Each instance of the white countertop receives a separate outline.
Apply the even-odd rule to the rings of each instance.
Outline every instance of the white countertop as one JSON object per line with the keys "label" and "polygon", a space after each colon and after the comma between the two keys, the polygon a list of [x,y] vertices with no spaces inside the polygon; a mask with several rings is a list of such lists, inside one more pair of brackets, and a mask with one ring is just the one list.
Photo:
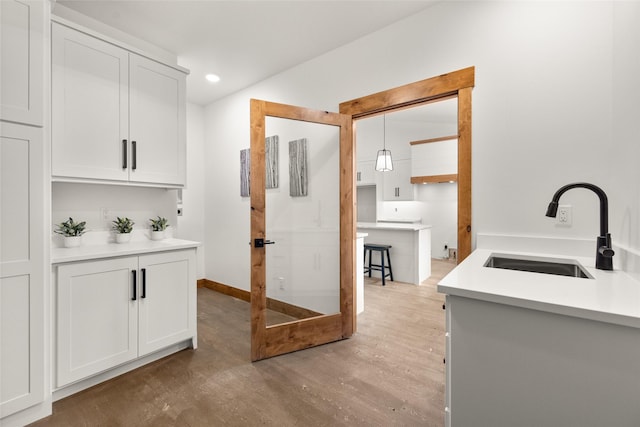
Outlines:
{"label": "white countertop", "polygon": [[487,249],[477,249],[459,265],[439,282],[438,291],[442,293],[533,309],[599,321],[640,328],[640,283],[621,270],[605,271],[595,269],[594,258],[574,257],[559,254],[557,258],[576,259],[594,278],[586,279],[484,267],[483,265],[492,253],[506,253],[550,257],[557,257],[552,254],[495,251]]}
{"label": "white countertop", "polygon": [[193,241],[170,238],[157,241],[148,240],[134,241],[122,244],[112,243],[82,246],[73,248],[51,248],[51,263],[55,264],[103,258],[116,257],[183,249],[195,248],[201,245],[201,243]]}
{"label": "white countertop", "polygon": [[401,223],[379,222],[375,223],[371,222],[357,222],[357,229],[367,229],[388,230],[392,230],[419,231],[419,230],[432,228],[432,226],[423,224],[415,223]]}

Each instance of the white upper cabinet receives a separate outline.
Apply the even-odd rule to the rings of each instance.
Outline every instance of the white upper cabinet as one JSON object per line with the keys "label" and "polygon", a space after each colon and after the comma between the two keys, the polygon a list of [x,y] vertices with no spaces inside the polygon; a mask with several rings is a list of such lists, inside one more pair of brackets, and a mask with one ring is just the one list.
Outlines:
{"label": "white upper cabinet", "polygon": [[43,62],[44,14],[42,1],[24,0],[1,0],[0,6],[0,119],[20,123],[39,126],[43,125]]}
{"label": "white upper cabinet", "polygon": [[411,177],[442,176],[450,177],[457,174],[458,168],[458,140],[455,136],[450,139],[442,140],[442,138],[437,138],[428,142],[411,145]]}
{"label": "white upper cabinet", "polygon": [[356,164],[357,168],[356,175],[356,186],[363,186],[376,185],[375,161],[361,161]]}
{"label": "white upper cabinet", "polygon": [[106,181],[174,187],[184,186],[186,174],[186,76],[183,72],[148,59],[102,40],[53,22],[52,34],[52,175],[54,180],[71,180]]}
{"label": "white upper cabinet", "polygon": [[132,149],[130,180],[139,182],[184,184],[186,173],[186,101],[185,97],[186,81],[184,73],[137,55],[130,53],[130,133]]}
{"label": "white upper cabinet", "polygon": [[411,201],[415,199],[415,187],[411,182],[411,159],[393,160],[393,170],[388,172],[381,172],[383,177],[383,199],[386,201]]}
{"label": "white upper cabinet", "polygon": [[52,176],[57,177],[70,177],[125,181],[129,180],[129,173],[125,163],[128,153],[129,114],[128,109],[128,52],[113,45],[60,25],[53,23],[52,31]]}

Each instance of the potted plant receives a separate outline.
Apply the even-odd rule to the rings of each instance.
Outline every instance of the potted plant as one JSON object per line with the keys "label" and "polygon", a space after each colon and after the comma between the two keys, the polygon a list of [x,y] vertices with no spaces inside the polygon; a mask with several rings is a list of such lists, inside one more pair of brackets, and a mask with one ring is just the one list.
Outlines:
{"label": "potted plant", "polygon": [[112,221],[113,225],[113,229],[116,233],[116,243],[125,243],[130,241],[132,229],[133,229],[134,222],[130,219],[126,217],[122,218],[118,217],[116,220]]}
{"label": "potted plant", "polygon": [[85,233],[86,221],[78,222],[74,222],[70,216],[68,220],[57,225],[57,229],[53,232],[60,234],[64,237],[64,247],[75,247],[80,246],[81,242],[81,236]]}
{"label": "potted plant", "polygon": [[167,219],[163,217],[157,216],[157,219],[149,219],[151,228],[151,232],[150,234],[151,240],[162,240],[165,236],[165,230],[169,225]]}

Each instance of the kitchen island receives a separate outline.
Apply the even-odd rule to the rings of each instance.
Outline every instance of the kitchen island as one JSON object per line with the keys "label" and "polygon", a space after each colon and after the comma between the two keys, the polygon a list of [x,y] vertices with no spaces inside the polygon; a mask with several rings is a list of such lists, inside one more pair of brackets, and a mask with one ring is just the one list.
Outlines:
{"label": "kitchen island", "polygon": [[498,250],[477,249],[438,284],[438,291],[446,294],[446,363],[445,426],[537,426],[546,425],[569,426],[640,426],[640,408],[637,403],[640,392],[640,283],[623,271],[605,271],[594,269],[594,258],[560,256],[536,253],[509,253],[526,256],[541,256],[577,260],[593,278],[578,278],[484,267],[486,260]]}
{"label": "kitchen island", "polygon": [[[390,254],[394,280],[418,285],[431,275],[431,226],[423,224],[379,222],[375,223],[363,222],[357,222],[357,231],[368,234],[364,239],[365,244],[370,243],[391,245]],[[379,264],[379,259],[375,259],[378,254],[374,254],[374,263]],[[372,277],[379,277],[379,273],[374,272]]]}

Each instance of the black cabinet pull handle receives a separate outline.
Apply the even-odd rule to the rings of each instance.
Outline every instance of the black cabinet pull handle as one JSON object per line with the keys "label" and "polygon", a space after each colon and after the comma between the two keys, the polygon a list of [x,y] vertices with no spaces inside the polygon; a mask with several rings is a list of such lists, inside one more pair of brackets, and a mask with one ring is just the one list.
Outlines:
{"label": "black cabinet pull handle", "polygon": [[127,141],[128,140],[124,139],[122,141],[122,168],[125,169],[127,168]]}
{"label": "black cabinet pull handle", "polygon": [[136,141],[132,141],[132,169],[135,170],[136,170],[137,166],[137,154]]}
{"label": "black cabinet pull handle", "polygon": [[132,279],[133,277],[132,286],[132,291],[133,296],[131,300],[134,301],[136,301],[137,297],[136,293],[137,287],[137,277],[136,270],[133,270],[132,273]]}
{"label": "black cabinet pull handle", "polygon": [[141,298],[146,298],[146,269],[144,268],[141,269],[142,277],[142,289]]}

